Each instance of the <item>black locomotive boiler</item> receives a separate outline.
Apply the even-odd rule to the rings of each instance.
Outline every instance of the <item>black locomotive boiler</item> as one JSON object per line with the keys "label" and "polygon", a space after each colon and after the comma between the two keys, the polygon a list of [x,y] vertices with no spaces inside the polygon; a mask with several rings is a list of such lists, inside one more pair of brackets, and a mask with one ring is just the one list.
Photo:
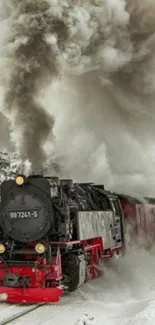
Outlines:
{"label": "black locomotive boiler", "polygon": [[56,302],[67,291],[74,291],[85,282],[97,277],[101,276],[100,261],[112,257],[114,253],[118,255],[124,246],[123,214],[118,197],[110,192],[104,190],[104,186],[91,183],[75,183],[71,180],[61,180],[56,177],[30,176],[18,175],[15,180],[11,179],[3,182],[1,186],[0,225],[0,299],[8,302],[21,303]]}

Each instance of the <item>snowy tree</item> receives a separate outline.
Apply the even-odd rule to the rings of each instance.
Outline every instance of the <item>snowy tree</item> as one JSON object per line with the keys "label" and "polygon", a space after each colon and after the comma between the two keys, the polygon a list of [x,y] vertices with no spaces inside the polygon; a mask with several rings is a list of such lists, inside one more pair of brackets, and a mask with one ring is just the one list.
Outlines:
{"label": "snowy tree", "polygon": [[17,154],[15,153],[11,153],[7,152],[7,150],[3,149],[5,150],[0,150],[0,183],[1,183],[5,180],[10,178],[14,178],[16,175],[16,174],[21,172],[22,168],[22,163]]}

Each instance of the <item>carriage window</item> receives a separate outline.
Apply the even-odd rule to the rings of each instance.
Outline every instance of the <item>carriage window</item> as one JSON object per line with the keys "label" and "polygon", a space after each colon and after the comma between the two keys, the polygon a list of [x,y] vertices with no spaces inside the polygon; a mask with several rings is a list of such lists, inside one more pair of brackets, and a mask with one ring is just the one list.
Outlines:
{"label": "carriage window", "polygon": [[140,227],[141,223],[141,210],[140,206],[138,210],[137,208],[137,213],[138,211],[137,216],[137,222]]}
{"label": "carriage window", "polygon": [[117,216],[121,215],[120,214],[120,209],[118,201],[115,199],[111,199],[111,202],[114,210]]}
{"label": "carriage window", "polygon": [[153,208],[151,209],[152,219],[152,223],[155,223],[155,209]]}

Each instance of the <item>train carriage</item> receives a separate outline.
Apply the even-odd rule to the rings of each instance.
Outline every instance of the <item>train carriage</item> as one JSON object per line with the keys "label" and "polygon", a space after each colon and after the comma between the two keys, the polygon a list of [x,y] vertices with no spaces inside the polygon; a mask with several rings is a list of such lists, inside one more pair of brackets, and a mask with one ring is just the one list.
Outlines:
{"label": "train carriage", "polygon": [[146,197],[147,198],[142,198],[141,200],[133,197],[121,194],[121,196],[119,193],[118,197],[119,197],[124,216],[125,224],[125,233],[127,233],[129,240],[128,244],[129,244],[135,243],[146,248],[150,248],[155,241],[155,199]]}

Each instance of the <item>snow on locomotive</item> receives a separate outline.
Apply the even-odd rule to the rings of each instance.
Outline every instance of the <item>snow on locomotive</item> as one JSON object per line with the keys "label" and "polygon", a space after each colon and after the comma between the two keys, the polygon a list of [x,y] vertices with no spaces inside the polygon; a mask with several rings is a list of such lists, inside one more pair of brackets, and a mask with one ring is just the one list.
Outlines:
{"label": "snow on locomotive", "polygon": [[97,277],[101,276],[100,261],[112,257],[114,253],[118,254],[124,249],[124,228],[123,215],[118,196],[107,191],[105,191],[104,186],[91,183],[75,183],[71,180],[64,180],[54,177],[31,176],[27,177],[20,175],[14,180],[10,180],[4,181],[1,185],[0,232],[0,298],[6,302],[23,303],[57,302],[66,291],[74,291],[85,282]]}

